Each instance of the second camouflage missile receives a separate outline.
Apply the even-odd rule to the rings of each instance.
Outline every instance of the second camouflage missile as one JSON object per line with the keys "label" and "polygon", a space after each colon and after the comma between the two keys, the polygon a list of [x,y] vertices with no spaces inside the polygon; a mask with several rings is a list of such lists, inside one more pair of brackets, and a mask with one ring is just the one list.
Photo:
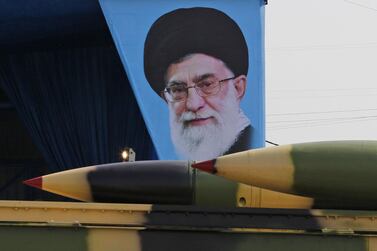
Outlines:
{"label": "second camouflage missile", "polygon": [[245,151],[220,157],[216,159],[193,164],[193,167],[242,183],[256,186],[275,191],[311,197],[341,201],[347,201],[354,204],[356,209],[359,203],[369,204],[372,208],[377,206],[377,141],[336,141],[330,142],[303,143]]}

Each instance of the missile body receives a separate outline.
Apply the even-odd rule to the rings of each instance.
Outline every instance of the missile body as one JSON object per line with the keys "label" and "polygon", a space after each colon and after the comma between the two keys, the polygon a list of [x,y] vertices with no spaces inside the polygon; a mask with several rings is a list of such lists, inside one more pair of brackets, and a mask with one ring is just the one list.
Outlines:
{"label": "missile body", "polygon": [[336,141],[328,142],[305,143],[251,150],[223,156],[216,159],[193,164],[193,167],[234,181],[280,192],[311,197],[323,200],[334,200],[354,208],[377,208],[377,141]]}
{"label": "missile body", "polygon": [[54,193],[79,200],[85,201],[108,202],[154,203],[158,201],[162,204],[166,203],[185,204],[189,204],[193,199],[192,187],[193,183],[188,161],[180,161],[146,162],[142,161],[140,162],[124,162],[78,168],[39,177],[23,182],[29,185]]}
{"label": "missile body", "polygon": [[221,177],[217,177],[191,168],[191,162],[187,161],[138,161],[136,162],[124,162],[78,168],[39,177],[25,181],[24,183],[50,192],[83,201],[92,202],[171,204],[181,204],[217,207],[232,207],[236,206],[253,207],[305,208],[311,208],[313,204],[313,199],[279,193],[245,185],[227,180]]}

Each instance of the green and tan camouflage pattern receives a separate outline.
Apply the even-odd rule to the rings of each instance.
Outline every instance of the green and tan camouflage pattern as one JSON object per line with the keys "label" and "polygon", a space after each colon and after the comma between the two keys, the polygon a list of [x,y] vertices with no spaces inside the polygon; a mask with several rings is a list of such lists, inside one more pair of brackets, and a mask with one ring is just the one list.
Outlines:
{"label": "green and tan camouflage pattern", "polygon": [[233,181],[268,189],[273,191],[295,195],[304,196],[308,199],[306,208],[359,209],[368,210],[377,208],[377,184],[376,180],[377,174],[377,141],[331,141],[327,142],[314,142],[288,145],[251,150],[218,157],[215,161],[213,173]]}
{"label": "green and tan camouflage pattern", "polygon": [[376,208],[377,192],[376,194],[377,184],[376,180],[377,174],[377,141],[332,141],[326,142],[304,143],[292,145],[290,154],[294,168],[294,172],[293,189],[296,194],[309,194],[315,197],[337,198],[339,200],[349,200],[354,201],[354,204],[360,203],[365,204],[374,203],[374,208]]}
{"label": "green and tan camouflage pattern", "polygon": [[32,179],[32,185],[40,189],[78,200],[88,202],[127,203],[179,204],[218,207],[258,207],[281,208],[311,208],[313,204],[313,199],[279,193],[246,185],[208,174],[191,167],[191,162],[187,161],[138,161],[136,162],[124,162],[85,167],[67,170]]}
{"label": "green and tan camouflage pattern", "polygon": [[155,205],[87,203],[9,201],[0,201],[0,234],[1,250],[52,250],[56,251],[65,250],[111,251],[182,250],[222,250],[226,251],[267,250],[294,250],[319,251],[323,250],[342,251],[368,251],[377,250],[377,212],[371,211],[300,210],[290,209],[263,209],[241,208],[227,209],[205,208],[190,206],[159,206]]}
{"label": "green and tan camouflage pattern", "polygon": [[196,179],[194,193],[194,201],[193,205],[213,207],[226,207],[224,208],[235,207],[272,208],[298,208],[309,209],[313,207],[314,203],[314,199],[306,197],[282,193],[240,183],[234,182],[219,176],[215,176],[204,172],[193,170],[195,172],[193,176]]}

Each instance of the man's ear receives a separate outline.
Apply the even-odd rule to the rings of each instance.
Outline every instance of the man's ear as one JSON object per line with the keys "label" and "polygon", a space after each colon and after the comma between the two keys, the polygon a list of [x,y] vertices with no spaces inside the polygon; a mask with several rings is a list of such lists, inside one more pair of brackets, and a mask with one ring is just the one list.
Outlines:
{"label": "man's ear", "polygon": [[245,75],[241,75],[234,79],[234,84],[236,91],[237,95],[237,99],[240,100],[241,100],[244,95],[246,90],[247,80]]}

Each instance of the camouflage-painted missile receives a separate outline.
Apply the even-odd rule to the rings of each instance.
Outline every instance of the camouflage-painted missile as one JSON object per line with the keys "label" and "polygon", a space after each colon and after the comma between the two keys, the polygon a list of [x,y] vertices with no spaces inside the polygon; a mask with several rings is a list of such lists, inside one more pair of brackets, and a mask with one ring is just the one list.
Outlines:
{"label": "camouflage-painted missile", "polygon": [[78,168],[39,177],[25,181],[24,183],[50,192],[83,201],[92,202],[132,203],[177,204],[232,207],[237,206],[293,208],[311,208],[313,204],[313,199],[278,193],[229,181],[223,178],[196,171],[196,169],[191,168],[191,162],[187,161],[138,161],[136,162],[124,162]]}
{"label": "camouflage-painted missile", "polygon": [[164,161],[160,162],[150,161],[142,161],[140,162],[124,162],[79,168],[51,174],[25,181],[24,183],[50,192],[83,201],[112,202],[157,203],[189,204],[192,202],[194,195],[191,188],[194,183],[191,179],[191,175],[188,161]]}
{"label": "camouflage-painted missile", "polygon": [[193,164],[193,167],[235,181],[281,192],[318,198],[350,202],[356,207],[363,204],[375,209],[377,205],[377,141],[336,141],[328,142],[305,143],[251,150],[220,157],[216,159]]}

